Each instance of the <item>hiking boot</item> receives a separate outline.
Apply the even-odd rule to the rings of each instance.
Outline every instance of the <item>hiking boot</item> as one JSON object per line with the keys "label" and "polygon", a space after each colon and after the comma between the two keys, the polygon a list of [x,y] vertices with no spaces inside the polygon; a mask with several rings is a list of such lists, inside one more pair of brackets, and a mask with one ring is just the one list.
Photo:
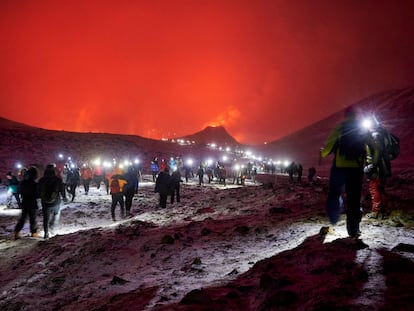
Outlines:
{"label": "hiking boot", "polygon": [[359,238],[361,235],[361,231],[358,230],[356,233],[349,234],[349,237],[353,239],[359,239]]}
{"label": "hiking boot", "polygon": [[332,227],[328,226],[325,226],[321,227],[321,228],[319,232],[320,235],[324,236],[328,234],[332,234],[334,233],[334,229]]}
{"label": "hiking boot", "polygon": [[36,232],[35,232],[31,234],[31,237],[38,237],[39,234]]}
{"label": "hiking boot", "polygon": [[47,239],[49,239],[49,235],[47,232],[44,236],[45,241]]}
{"label": "hiking boot", "polygon": [[382,217],[383,221],[384,219],[388,219],[390,216],[391,212],[389,211],[385,211],[382,213]]}
{"label": "hiking boot", "polygon": [[14,231],[14,238],[15,240],[20,239],[20,234],[17,230],[15,233]]}
{"label": "hiking boot", "polygon": [[366,217],[370,219],[378,219],[378,214],[380,213],[376,212],[373,212],[366,214]]}
{"label": "hiking boot", "polygon": [[356,246],[357,250],[366,249],[364,248],[369,248],[369,245],[365,244],[361,239],[356,239]]}

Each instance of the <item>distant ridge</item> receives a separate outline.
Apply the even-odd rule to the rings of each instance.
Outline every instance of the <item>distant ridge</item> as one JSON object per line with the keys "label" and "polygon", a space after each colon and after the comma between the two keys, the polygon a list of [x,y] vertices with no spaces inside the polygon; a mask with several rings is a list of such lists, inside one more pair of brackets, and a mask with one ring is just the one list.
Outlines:
{"label": "distant ridge", "polygon": [[[161,158],[168,158],[172,156],[185,156],[190,155],[194,158],[202,160],[207,155],[216,157],[220,154],[220,150],[212,150],[201,143],[186,145],[181,145],[168,141],[156,140],[133,135],[128,135],[104,133],[88,133],[48,130],[26,125],[0,117],[0,159],[0,178],[10,171],[15,169],[17,163],[21,163],[25,166],[35,164],[39,168],[48,163],[60,161],[57,156],[61,153],[74,159],[78,165],[96,158],[107,159],[127,159],[138,158],[142,163],[144,171],[149,169],[149,165],[154,156]],[[223,145],[238,144],[223,128],[212,128],[201,132],[206,141],[212,142],[214,139],[217,144]],[[208,135],[213,135],[210,139]]]}
{"label": "distant ridge", "polygon": [[208,144],[214,143],[221,146],[228,146],[233,147],[240,146],[240,143],[228,133],[226,129],[222,126],[212,127],[214,126],[208,126],[203,130],[190,135],[178,138],[183,140],[196,141],[194,143],[207,145]]}
{"label": "distant ridge", "polygon": [[0,116],[0,128],[7,128],[11,129],[13,128],[15,129],[20,128],[18,129],[25,128],[33,128],[35,127],[26,124],[14,121],[4,118]]}

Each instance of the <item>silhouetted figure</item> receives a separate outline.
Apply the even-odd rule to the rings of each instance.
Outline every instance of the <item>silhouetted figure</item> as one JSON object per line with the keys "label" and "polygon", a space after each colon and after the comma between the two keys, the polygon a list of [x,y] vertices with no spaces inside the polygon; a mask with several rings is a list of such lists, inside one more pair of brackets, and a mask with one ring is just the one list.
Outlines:
{"label": "silhouetted figure", "polygon": [[38,229],[36,218],[38,208],[37,199],[39,196],[38,189],[38,185],[36,181],[38,177],[38,171],[35,167],[31,167],[26,172],[25,179],[21,182],[20,186],[20,190],[22,198],[22,212],[18,222],[15,227],[14,234],[15,239],[19,239],[19,234],[23,227],[25,223],[28,215],[30,222],[30,231],[32,237],[37,237],[38,235],[37,231]]}
{"label": "silhouetted figure", "polygon": [[44,238],[47,239],[49,238],[49,227],[52,231],[58,222],[60,217],[60,213],[61,197],[63,197],[63,185],[62,181],[56,174],[55,164],[49,164],[46,168],[43,176],[39,181],[39,189],[42,207],[43,216]]}
{"label": "silhouetted figure", "polygon": [[388,203],[388,197],[386,191],[386,184],[387,180],[391,175],[391,160],[393,160],[395,155],[390,154],[390,150],[391,140],[394,139],[391,135],[385,128],[381,127],[378,121],[374,120],[374,126],[371,130],[371,134],[374,140],[378,150],[378,162],[376,166],[371,161],[371,150],[369,150],[367,167],[364,169],[369,179],[369,191],[371,195],[371,200],[372,204],[371,209],[371,213],[366,215],[369,218],[377,218],[380,212],[383,214],[383,218],[390,214],[390,209]]}
{"label": "silhouetted figure", "polygon": [[174,171],[171,176],[171,204],[175,203],[174,202],[174,198],[176,197],[176,200],[178,204],[180,201],[180,183],[182,182],[181,177],[181,175],[178,169]]}
{"label": "silhouetted figure", "polygon": [[297,166],[297,177],[298,183],[302,184],[300,183],[302,183],[302,179],[303,169],[302,165],[299,163]]}
{"label": "silhouetted figure", "polygon": [[77,187],[80,183],[80,174],[79,169],[75,168],[71,169],[70,169],[67,176],[67,181],[68,191],[71,196],[71,202],[73,202],[75,198],[76,194],[76,191]]}
{"label": "silhouetted figure", "polygon": [[125,198],[125,202],[126,216],[131,216],[132,203],[134,195],[138,192],[138,187],[139,183],[138,178],[138,173],[132,166],[128,168],[128,172],[124,175],[125,179],[127,182],[123,189],[124,194]]}
{"label": "silhouetted figure", "polygon": [[313,180],[316,174],[316,170],[315,167],[310,167],[308,170],[308,181],[309,183],[313,183]]}
{"label": "silhouetted figure", "polygon": [[162,208],[166,208],[167,200],[168,195],[171,194],[171,185],[169,172],[169,168],[165,166],[164,170],[159,173],[157,178],[156,180],[154,192],[159,193],[159,206]]}
{"label": "silhouetted figure", "polygon": [[288,174],[289,178],[289,182],[293,183],[293,176],[297,171],[297,167],[295,162],[293,161],[286,167],[286,171]]}
{"label": "silhouetted figure", "polygon": [[7,197],[7,202],[6,204],[7,208],[11,208],[12,198],[14,197],[18,205],[18,208],[21,208],[21,203],[19,191],[19,182],[16,176],[14,175],[10,172],[9,171],[6,175],[8,189],[10,194]]}
{"label": "silhouetted figure", "polygon": [[199,179],[199,185],[203,184],[204,182],[204,169],[202,165],[200,165],[198,171],[197,170],[197,175]]}

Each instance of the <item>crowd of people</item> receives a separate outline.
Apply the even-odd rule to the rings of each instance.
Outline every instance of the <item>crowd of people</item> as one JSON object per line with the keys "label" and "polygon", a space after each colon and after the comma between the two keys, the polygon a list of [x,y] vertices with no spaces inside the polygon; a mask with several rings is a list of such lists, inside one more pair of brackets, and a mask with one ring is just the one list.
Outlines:
{"label": "crowd of people", "polygon": [[[136,167],[130,166],[125,172],[119,168],[115,168],[111,170],[105,170],[98,166],[93,168],[86,164],[80,168],[76,167],[71,167],[66,163],[62,165],[49,164],[44,168],[43,176],[39,178],[39,170],[36,166],[20,169],[18,176],[13,175],[11,171],[6,174],[8,190],[10,194],[7,198],[7,207],[11,207],[13,197],[22,212],[14,231],[14,236],[17,240],[20,236],[20,232],[29,217],[31,237],[38,237],[38,227],[36,219],[39,201],[42,209],[44,237],[45,239],[49,238],[49,231],[54,229],[59,220],[61,206],[62,202],[74,202],[76,195],[78,186],[83,185],[85,195],[88,195],[91,183],[94,182],[98,190],[104,183],[107,194],[110,194],[112,199],[111,210],[112,219],[115,221],[115,208],[119,203],[121,211],[121,219],[131,215],[131,208],[134,195],[138,192],[139,177],[140,173]],[[117,182],[118,187],[114,186]]]}
{"label": "crowd of people", "polygon": [[[326,208],[329,221],[334,225],[338,222],[342,210],[346,207],[348,235],[352,237],[359,237],[360,233],[359,225],[362,215],[361,204],[362,186],[364,174],[368,177],[373,211],[367,216],[377,218],[380,213],[386,216],[390,212],[385,188],[387,177],[391,176],[391,161],[397,157],[399,152],[399,139],[388,132],[377,122],[370,128],[363,129],[360,125],[360,118],[355,108],[351,107],[345,111],[345,120],[333,129],[321,151],[321,158],[333,154],[333,161],[330,174]],[[15,239],[19,238],[22,229],[27,218],[29,218],[31,235],[35,237],[39,234],[36,219],[39,198],[43,215],[44,239],[49,238],[49,233],[59,220],[61,202],[74,202],[78,187],[82,185],[87,196],[93,182],[99,190],[103,183],[107,194],[111,196],[111,220],[116,221],[115,210],[119,204],[121,218],[131,217],[132,199],[137,192],[141,175],[141,166],[131,164],[124,169],[119,167],[109,169],[99,165],[92,166],[85,164],[79,167],[63,163],[47,165],[41,178],[39,180],[39,170],[34,166],[20,171],[17,177],[10,172],[6,174],[9,195],[7,201],[7,207],[11,206],[13,197],[22,212],[14,231]],[[214,164],[201,161],[195,170],[191,162],[184,163],[181,157],[171,157],[168,161],[154,157],[150,165],[152,180],[155,184],[154,192],[159,194],[159,208],[166,208],[169,195],[171,204],[180,202],[180,185],[183,181],[182,174],[186,182],[196,176],[200,187],[207,179],[208,183],[216,182],[225,186],[229,179],[233,184],[245,185],[245,180],[249,179],[254,182],[259,169],[255,163],[249,162],[245,165],[235,165],[228,169],[220,160]],[[287,174],[290,182],[294,182],[294,176],[297,176],[297,183],[302,184],[303,166],[293,161],[285,166],[280,166],[281,173]],[[261,167],[264,172],[275,174],[277,169],[273,162]],[[307,181],[312,184],[316,175],[316,168],[309,167]],[[393,143],[394,149],[388,148]]]}

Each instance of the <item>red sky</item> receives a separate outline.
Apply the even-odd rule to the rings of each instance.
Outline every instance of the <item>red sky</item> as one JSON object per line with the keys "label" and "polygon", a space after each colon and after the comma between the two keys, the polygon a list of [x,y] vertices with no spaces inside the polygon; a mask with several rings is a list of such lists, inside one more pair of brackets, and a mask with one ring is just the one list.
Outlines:
{"label": "red sky", "polygon": [[179,136],[195,133],[208,125],[222,125],[240,142],[257,144],[274,140],[319,120],[353,102],[377,92],[414,85],[414,1],[390,0],[297,1],[257,0],[144,1],[106,0],[2,0],[0,6],[0,116],[31,125],[50,129],[134,134],[152,138]]}

